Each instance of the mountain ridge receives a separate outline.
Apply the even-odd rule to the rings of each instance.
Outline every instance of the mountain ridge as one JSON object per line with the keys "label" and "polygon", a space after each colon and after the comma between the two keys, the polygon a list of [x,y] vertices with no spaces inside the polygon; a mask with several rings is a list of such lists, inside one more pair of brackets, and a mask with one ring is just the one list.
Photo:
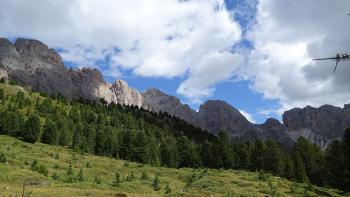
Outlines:
{"label": "mountain ridge", "polygon": [[275,119],[267,119],[265,123],[261,124],[255,124],[250,122],[235,108],[226,102],[219,100],[209,100],[200,105],[198,113],[185,104],[182,104],[178,98],[174,96],[168,95],[157,89],[151,88],[142,93],[134,89],[129,87],[125,81],[118,80],[113,83],[109,83],[104,80],[100,71],[96,69],[85,67],[73,70],[65,67],[62,59],[58,53],[43,43],[37,40],[18,38],[14,44],[4,38],[0,38],[0,76],[6,78],[14,79],[24,86],[31,89],[49,94],[58,93],[70,98],[81,98],[93,100],[99,100],[101,97],[109,103],[111,102],[140,107],[156,112],[162,111],[178,117],[194,125],[215,134],[217,134],[221,128],[228,132],[231,137],[236,138],[254,139],[256,138],[264,140],[271,138],[287,146],[291,146],[300,136],[302,136],[324,148],[333,140],[341,137],[347,127],[350,127],[350,105],[347,104],[342,108],[326,105],[316,108],[309,106],[302,108],[294,108],[285,112],[282,117],[283,121],[282,123]]}

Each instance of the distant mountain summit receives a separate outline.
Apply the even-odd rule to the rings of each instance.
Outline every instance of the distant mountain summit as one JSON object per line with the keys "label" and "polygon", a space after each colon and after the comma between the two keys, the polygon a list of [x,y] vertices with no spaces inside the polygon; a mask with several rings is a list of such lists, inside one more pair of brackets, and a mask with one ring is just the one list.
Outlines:
{"label": "distant mountain summit", "polygon": [[104,81],[101,73],[96,69],[87,67],[75,70],[69,70],[65,67],[59,54],[54,50],[49,48],[40,41],[27,39],[17,39],[14,44],[4,38],[0,38],[0,69],[4,72],[8,73],[9,78],[16,80],[22,85],[28,88],[38,91],[50,94],[55,93],[59,93],[70,98],[98,99],[103,98],[107,101],[129,105],[133,105],[141,107],[143,102],[141,94],[136,90],[129,88],[126,82],[119,80],[111,84]]}
{"label": "distant mountain summit", "polygon": [[293,142],[302,136],[324,148],[333,140],[340,138],[344,133],[346,128],[350,127],[350,105],[345,105],[343,109],[329,105],[325,105],[318,108],[308,106],[304,108],[295,108],[285,112],[283,115],[283,124],[277,120],[270,118],[263,124],[254,124],[250,122],[236,109],[224,101],[216,100],[209,100],[201,105],[198,112],[194,111],[187,104],[182,104],[178,98],[166,94],[157,89],[151,88],[142,93],[134,89],[129,87],[125,81],[118,80],[111,84],[104,81],[102,74],[97,69],[85,67],[81,69],[71,70],[67,69],[64,65],[62,59],[56,51],[51,49],[40,41],[28,39],[17,39],[14,44],[5,38],[0,38],[0,77],[10,78],[16,80],[19,84],[36,91],[44,92],[49,94],[58,93],[70,98],[82,98],[94,100],[104,99],[108,102],[111,102],[142,107],[149,110],[157,112],[161,111],[178,117],[194,125],[210,132],[216,134],[222,129],[228,132],[230,136],[234,138],[253,139],[260,139],[262,140],[273,139],[288,147],[292,146]]}

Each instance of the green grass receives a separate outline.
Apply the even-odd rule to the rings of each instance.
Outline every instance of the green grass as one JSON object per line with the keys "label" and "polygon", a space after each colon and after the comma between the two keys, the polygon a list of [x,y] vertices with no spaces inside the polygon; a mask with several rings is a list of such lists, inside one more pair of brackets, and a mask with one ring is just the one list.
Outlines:
{"label": "green grass", "polygon": [[[39,143],[33,144],[29,144],[8,136],[0,135],[0,151],[6,155],[7,159],[7,163],[0,163],[0,196],[21,196],[23,182],[27,181],[26,191],[33,191],[32,196],[43,196],[47,197],[54,196],[125,196],[166,196],[165,191],[166,186],[168,183],[172,191],[169,196],[225,196],[229,197],[234,196],[271,196],[274,186],[278,196],[313,196],[340,196],[337,190],[315,187],[311,188],[304,184],[293,184],[287,180],[277,177],[271,177],[273,186],[269,186],[267,181],[259,180],[258,173],[232,170],[211,170],[199,169],[195,170],[187,168],[181,169],[176,169],[160,167],[156,167],[105,157],[101,157],[93,155],[76,153],[68,148],[57,146],[52,146]],[[83,182],[66,183],[67,176],[66,172],[71,162],[74,174],[76,177],[82,167],[85,181]],[[44,165],[48,170],[48,177],[30,169],[30,164],[36,159],[40,165]],[[155,175],[159,175],[160,185],[160,191],[153,191],[153,183]],[[122,181],[118,186],[112,186],[116,171],[120,174]],[[59,181],[54,181],[51,176],[55,173],[62,179]],[[148,179],[141,179],[142,172],[147,172]],[[102,183],[98,184],[95,181],[95,177],[99,177]],[[133,173],[135,178],[130,180],[130,173]],[[87,167],[87,163],[90,163],[91,167]]]}

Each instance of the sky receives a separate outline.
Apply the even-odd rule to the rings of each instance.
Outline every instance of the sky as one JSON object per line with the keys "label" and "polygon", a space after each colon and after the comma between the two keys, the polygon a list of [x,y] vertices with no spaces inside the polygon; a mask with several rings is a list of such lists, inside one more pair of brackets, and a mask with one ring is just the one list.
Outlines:
{"label": "sky", "polygon": [[313,58],[334,56],[338,53],[350,53],[350,41],[350,0],[344,0],[125,0],[0,0],[0,36],[12,40],[21,37],[40,40],[60,53],[67,67],[79,67],[88,66],[98,68],[103,74],[106,80],[110,82],[120,79],[127,81],[130,86],[142,91],[152,87],[160,89],[168,94],[179,97],[182,102],[190,105],[194,110],[198,110],[200,104],[209,99],[217,99],[224,100],[239,110],[252,122],[263,123],[268,116],[281,120],[282,112],[294,107],[304,107],[308,105],[318,107],[324,104],[330,104],[341,107],[350,101],[350,63],[345,61],[340,63],[337,72],[333,73],[335,62],[329,61],[314,62]]}

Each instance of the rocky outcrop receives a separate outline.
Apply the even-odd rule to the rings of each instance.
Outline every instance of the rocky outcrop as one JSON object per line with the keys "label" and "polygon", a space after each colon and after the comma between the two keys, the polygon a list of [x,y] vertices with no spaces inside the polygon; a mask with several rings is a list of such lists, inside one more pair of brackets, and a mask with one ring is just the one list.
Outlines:
{"label": "rocky outcrop", "polygon": [[221,129],[227,131],[232,138],[257,139],[265,140],[269,139],[273,139],[288,147],[292,146],[293,142],[289,135],[285,131],[284,127],[278,120],[270,119],[264,124],[260,125],[256,125],[250,122],[236,109],[224,101],[216,100],[209,100],[200,106],[199,110],[197,113],[187,105],[182,104],[178,98],[167,95],[159,90],[155,89],[149,89],[142,93],[144,100],[144,108],[157,112],[162,111],[181,118],[188,122],[192,123],[196,126],[215,134],[217,134]]}
{"label": "rocky outcrop", "polygon": [[[126,105],[135,106],[141,107],[143,104],[143,98],[142,96],[137,90],[130,88],[126,82],[121,80],[118,80],[110,86],[110,89],[116,97],[115,96],[116,103],[122,103]],[[106,101],[112,101],[112,99],[108,100]]]}
{"label": "rocky outcrop", "polygon": [[213,133],[217,133],[221,129],[226,130],[224,131],[229,131],[232,137],[238,137],[242,136],[246,132],[255,130],[254,124],[250,123],[239,111],[227,103],[223,101],[217,100],[209,100],[204,103],[200,107],[197,115],[199,120],[198,126],[209,131]]}
{"label": "rocky outcrop", "polygon": [[1,69],[0,67],[0,79],[4,79],[7,80],[8,78],[8,74],[6,70],[5,69]]}
{"label": "rocky outcrop", "polygon": [[283,123],[285,127],[288,134],[295,140],[299,137],[302,136],[306,138],[311,141],[316,143],[322,147],[326,147],[332,140],[338,139],[342,136],[346,129],[350,127],[350,120],[349,105],[345,105],[343,109],[329,105],[323,105],[322,107],[316,108],[309,106],[302,108],[295,108],[288,111],[284,112],[283,117]]}
{"label": "rocky outcrop", "polygon": [[91,68],[85,68],[74,70],[69,70],[65,67],[61,58],[57,52],[41,42],[36,40],[26,39],[17,39],[14,44],[4,38],[0,38],[0,77],[3,69],[11,78],[17,81],[22,85],[36,91],[44,92],[49,94],[58,93],[70,98],[80,98],[96,100],[103,98],[109,102],[112,102],[129,105],[142,106],[143,99],[140,93],[133,89],[128,87],[126,83],[120,80],[110,84],[104,81],[102,75],[97,69]]}
{"label": "rocky outcrop", "polygon": [[170,96],[164,93],[157,89],[153,88],[149,89],[147,89],[142,95],[144,100],[143,104],[143,108],[153,111],[158,112],[160,112],[158,111],[170,113],[169,114],[180,118],[184,120],[193,124],[197,124],[196,112],[189,107],[188,105],[184,104],[181,103],[179,99],[173,96]]}
{"label": "rocky outcrop", "polygon": [[293,146],[293,141],[297,141],[299,137],[303,137],[317,144],[323,148],[327,147],[330,142],[341,137],[346,129],[350,127],[350,104],[345,105],[343,109],[329,105],[325,105],[318,108],[308,106],[304,108],[295,108],[285,112],[283,115],[283,124],[277,120],[272,118],[267,119],[264,124],[254,124],[250,122],[236,109],[224,101],[214,100],[209,100],[200,106],[199,111],[196,112],[180,102],[176,97],[170,96],[156,89],[149,89],[143,94],[144,100],[144,107],[153,111],[162,111],[181,118],[199,127],[212,133],[217,134],[221,128],[228,132],[230,136],[235,138],[256,139],[266,140],[273,139],[288,147]]}

